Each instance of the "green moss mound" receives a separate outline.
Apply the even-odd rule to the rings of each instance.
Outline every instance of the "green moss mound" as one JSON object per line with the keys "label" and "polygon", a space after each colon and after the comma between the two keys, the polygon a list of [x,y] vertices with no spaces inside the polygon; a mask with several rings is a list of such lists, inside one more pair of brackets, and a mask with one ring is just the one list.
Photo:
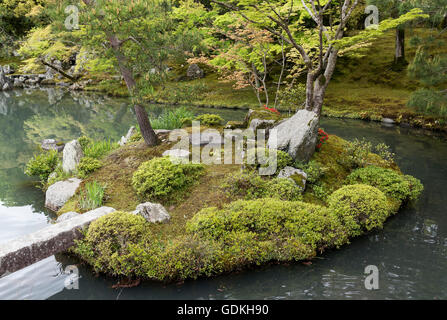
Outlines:
{"label": "green moss mound", "polygon": [[299,260],[309,258],[329,247],[339,246],[347,242],[347,235],[336,216],[331,214],[326,208],[298,201],[294,202],[283,201],[276,199],[260,199],[249,201],[236,201],[220,210],[216,208],[207,208],[196,214],[187,224],[187,230],[204,239],[221,241],[233,247],[242,239],[249,242],[249,247],[265,246],[265,250],[259,260]]}
{"label": "green moss mound", "polygon": [[377,188],[366,185],[357,184],[343,187],[332,194],[328,200],[329,210],[336,215],[347,229],[351,236],[358,236],[375,228],[382,228],[385,221],[392,212],[388,204],[386,196]]}
{"label": "green moss mound", "polygon": [[140,165],[133,175],[132,182],[132,186],[140,197],[147,199],[162,199],[172,195],[174,192],[179,191],[194,183],[197,178],[203,173],[204,167],[202,164],[174,164],[168,157],[163,157],[161,158],[155,158]]}
{"label": "green moss mound", "polygon": [[203,114],[198,116],[193,120],[198,121],[200,121],[200,124],[204,126],[210,126],[208,127],[218,126],[222,125],[222,124],[224,120],[221,116],[214,114]]}
{"label": "green moss mound", "polygon": [[374,166],[369,166],[355,170],[347,177],[346,182],[350,184],[360,183],[376,187],[383,192],[389,197],[401,202],[412,200],[416,200],[420,195],[423,190],[423,186],[419,180],[409,175],[403,175],[393,170]]}
{"label": "green moss mound", "polygon": [[281,179],[277,178],[269,179],[264,179],[255,172],[251,171],[245,171],[232,174],[228,176],[222,186],[223,190],[232,198],[240,198],[248,200],[263,198],[274,198],[286,201],[293,201],[302,200],[301,190],[295,183],[288,179]]}

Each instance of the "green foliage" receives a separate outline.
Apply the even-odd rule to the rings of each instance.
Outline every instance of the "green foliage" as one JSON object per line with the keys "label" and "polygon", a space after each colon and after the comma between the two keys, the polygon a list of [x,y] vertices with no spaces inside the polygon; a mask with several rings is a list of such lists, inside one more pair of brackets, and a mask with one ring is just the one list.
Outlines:
{"label": "green foliage", "polygon": [[203,114],[198,116],[193,120],[198,121],[200,121],[200,124],[204,126],[210,126],[208,127],[218,126],[222,125],[223,121],[224,121],[223,118],[218,115],[212,114]]}
{"label": "green foliage", "polygon": [[167,129],[169,130],[181,128],[184,126],[184,120],[192,117],[195,115],[185,107],[181,107],[173,110],[166,110],[157,118],[152,120],[151,122],[153,129]]}
{"label": "green foliage", "polygon": [[243,248],[238,249],[242,252],[247,248],[257,248],[260,253],[259,257],[253,256],[248,257],[259,263],[271,260],[300,260],[312,257],[327,248],[339,246],[347,242],[347,236],[337,218],[329,212],[326,208],[297,201],[293,202],[282,201],[277,199],[262,199],[249,201],[236,201],[220,210],[216,208],[210,208],[204,209],[195,215],[187,224],[187,230],[197,235],[203,239],[210,240],[223,241],[229,250],[234,250],[244,238]]}
{"label": "green foliage", "polygon": [[316,184],[324,175],[327,170],[327,168],[323,167],[321,164],[314,160],[312,160],[307,163],[297,162],[295,162],[293,166],[296,168],[303,170],[307,175],[307,183],[314,184]]}
{"label": "green foliage", "polygon": [[242,197],[243,199],[250,200],[262,198],[273,198],[288,201],[293,201],[302,200],[301,190],[295,183],[288,179],[272,178],[274,179],[263,178],[253,171],[246,172],[239,172],[228,176],[222,186],[222,188],[230,197],[235,198]]}
{"label": "green foliage", "polygon": [[132,271],[127,269],[124,262],[132,247],[136,244],[143,242],[149,231],[145,220],[140,216],[129,213],[118,212],[114,212],[102,217],[91,223],[85,236],[85,239],[78,241],[74,251],[81,256],[93,266],[98,271],[106,271],[115,275],[127,275]]}
{"label": "green foliage", "polygon": [[78,176],[81,178],[85,178],[90,174],[98,169],[102,167],[102,163],[98,160],[90,157],[83,157],[80,161],[77,167]]}
{"label": "green foliage", "polygon": [[346,182],[350,184],[361,183],[376,187],[383,192],[389,197],[401,202],[418,199],[423,189],[423,187],[420,181],[414,177],[402,175],[393,170],[374,166],[368,166],[368,167],[355,170],[347,177]]}
{"label": "green foliage", "polygon": [[50,174],[55,170],[59,162],[58,152],[55,150],[51,150],[49,151],[45,151],[35,155],[28,162],[25,169],[25,174],[29,176],[38,176],[43,183],[46,183]]}
{"label": "green foliage", "polygon": [[347,157],[343,159],[344,163],[342,164],[349,168],[354,168],[363,167],[367,165],[369,155],[372,151],[372,143],[363,138],[360,140],[356,138],[352,141],[349,141],[346,145],[346,149]]}
{"label": "green foliage", "polygon": [[198,83],[184,83],[178,84],[174,87],[167,88],[156,94],[158,96],[157,100],[160,100],[175,104],[182,103],[190,103],[200,98],[200,96],[207,92],[209,90],[207,85],[203,81]]}
{"label": "green foliage", "polygon": [[90,145],[93,144],[93,140],[90,138],[86,136],[81,136],[78,140],[79,144],[80,144],[83,151],[85,153],[86,148]]}
{"label": "green foliage", "polygon": [[[256,170],[261,167],[265,168],[270,166],[274,164],[276,153],[276,171],[277,173],[283,169],[287,166],[293,166],[294,162],[293,158],[286,152],[279,150],[274,149],[270,149],[258,147],[247,150],[247,155],[244,161],[248,170]],[[269,153],[272,152],[272,154]]]}
{"label": "green foliage", "polygon": [[390,146],[389,146],[384,143],[377,144],[374,148],[375,153],[378,154],[383,161],[386,165],[392,165],[395,161],[395,155],[391,150]]}
{"label": "green foliage", "polygon": [[143,138],[140,131],[138,131],[138,132],[131,136],[131,139],[130,137],[129,142],[137,142],[143,139]]}
{"label": "green foliage", "polygon": [[175,164],[168,158],[164,157],[162,158],[155,158],[140,165],[137,171],[133,174],[132,185],[139,196],[149,199],[165,199],[168,197],[172,197],[173,193],[180,191],[191,185],[203,173],[204,167],[202,164]]}
{"label": "green foliage", "polygon": [[357,184],[343,187],[333,193],[328,200],[329,210],[335,214],[340,220],[347,230],[350,236],[358,236],[375,228],[382,228],[385,221],[391,213],[386,197],[383,192],[378,189],[367,185]]}
{"label": "green foliage", "polygon": [[101,207],[103,202],[106,186],[107,185],[102,185],[96,181],[88,182],[85,186],[85,191],[80,194],[79,205],[81,209],[86,210],[92,210]]}
{"label": "green foliage", "polygon": [[278,94],[279,105],[282,107],[288,107],[291,112],[295,110],[300,109],[305,105],[306,95],[306,88],[304,84],[300,83],[293,87],[287,87],[280,90]]}
{"label": "green foliage", "polygon": [[67,172],[63,171],[60,161],[59,163],[55,169],[52,173],[48,178],[48,179],[45,184],[44,182],[44,187],[45,189],[55,183],[59,181],[63,181],[68,179],[68,178],[72,177],[72,173]]}
{"label": "green foliage", "polygon": [[99,159],[111,151],[118,148],[118,144],[113,142],[110,140],[105,140],[101,141],[93,141],[88,144],[83,148],[84,156],[90,158]]}

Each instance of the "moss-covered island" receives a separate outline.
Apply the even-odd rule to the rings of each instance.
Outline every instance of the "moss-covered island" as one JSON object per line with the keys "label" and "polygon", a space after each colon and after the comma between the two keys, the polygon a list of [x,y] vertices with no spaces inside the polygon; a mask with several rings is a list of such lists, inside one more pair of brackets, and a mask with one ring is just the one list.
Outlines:
{"label": "moss-covered island", "polygon": [[[93,222],[83,237],[69,252],[93,267],[96,272],[131,279],[174,281],[212,276],[266,264],[309,260],[329,249],[341,249],[356,237],[383,227],[386,220],[398,212],[400,208],[417,200],[423,189],[420,180],[402,173],[394,161],[394,156],[384,144],[374,146],[366,140],[347,141],[320,130],[321,143],[308,163],[296,162],[285,152],[277,151],[277,170],[274,176],[259,176],[256,165],[239,165],[176,163],[161,155],[175,144],[168,141],[168,132],[159,132],[160,145],[147,148],[138,131],[122,148],[111,142],[96,142],[86,137],[78,139],[85,153],[73,175],[84,179],[77,192],[57,214],[73,211],[84,212],[99,206],[109,206],[118,210]],[[28,173],[41,176],[46,185],[69,178],[59,169],[57,153],[47,152],[33,158],[28,165]],[[170,221],[163,223],[151,223],[133,212],[138,204],[147,201],[162,204],[170,214]],[[279,178],[278,173],[287,166],[301,169],[308,178],[304,187],[301,177]],[[213,128],[222,131],[224,127],[219,121],[212,121]],[[255,115],[270,115],[260,109]],[[100,190],[98,200],[94,189]],[[183,127],[187,132],[191,132],[191,127]],[[215,119],[215,115],[201,118]]]}

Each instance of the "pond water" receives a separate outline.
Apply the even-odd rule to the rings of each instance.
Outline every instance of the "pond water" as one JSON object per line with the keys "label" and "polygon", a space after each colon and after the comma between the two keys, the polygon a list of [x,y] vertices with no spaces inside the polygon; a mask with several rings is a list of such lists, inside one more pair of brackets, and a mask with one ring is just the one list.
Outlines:
{"label": "pond water", "polygon": [[[0,299],[447,299],[447,277],[443,274],[447,268],[447,190],[445,186],[447,182],[447,143],[445,137],[427,136],[416,130],[394,127],[385,127],[378,124],[352,120],[322,119],[322,127],[330,133],[349,139],[364,137],[375,143],[384,142],[392,147],[397,156],[397,162],[404,172],[418,177],[425,184],[425,192],[416,206],[404,209],[387,222],[384,229],[356,239],[351,244],[340,249],[328,252],[313,261],[312,265],[296,264],[267,266],[234,274],[176,284],[165,285],[155,282],[146,282],[136,288],[114,289],[115,279],[94,275],[91,270],[74,259],[61,254],[50,257],[24,269],[0,279]],[[54,216],[44,208],[44,194],[23,173],[24,165],[36,149],[36,145],[46,137],[66,140],[78,137],[83,134],[98,138],[110,138],[117,141],[135,122],[135,117],[127,101],[95,94],[76,93],[53,89],[0,92],[0,242],[5,242],[19,236],[41,229],[51,222]],[[379,290],[366,290],[364,284],[364,268],[369,265],[376,265],[379,270]],[[80,271],[79,289],[66,290],[64,271],[67,265],[76,264]],[[245,111],[192,108],[195,113],[219,113],[227,120],[238,120],[243,118]],[[153,118],[159,115],[166,106],[152,106],[147,109]]]}

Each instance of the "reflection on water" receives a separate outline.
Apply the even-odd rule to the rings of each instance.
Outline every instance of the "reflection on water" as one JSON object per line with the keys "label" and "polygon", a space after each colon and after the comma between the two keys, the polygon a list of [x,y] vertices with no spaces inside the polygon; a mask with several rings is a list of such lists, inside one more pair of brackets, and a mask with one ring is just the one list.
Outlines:
{"label": "reflection on water", "polygon": [[[63,287],[65,277],[60,274],[64,266],[79,263],[63,255],[57,255],[0,280],[0,299],[14,298],[63,299],[447,299],[447,279],[444,275],[447,265],[447,221],[445,200],[447,196],[445,185],[447,181],[447,144],[444,138],[429,137],[412,130],[395,127],[387,128],[377,124],[350,120],[322,119],[322,125],[327,132],[349,139],[364,137],[376,143],[384,142],[391,146],[403,171],[421,179],[426,189],[421,200],[415,207],[407,208],[388,221],[384,229],[354,240],[351,244],[340,249],[328,252],[308,266],[298,263],[287,265],[274,265],[220,277],[188,281],[181,285],[165,285],[154,282],[146,282],[136,288],[118,289],[110,288],[116,283],[113,279],[94,275],[89,268],[79,265],[81,277],[78,290],[68,290]],[[56,93],[51,94],[51,99],[54,103],[50,106],[50,95],[44,92],[9,99],[6,109],[0,97],[0,162],[0,241],[44,226],[48,220],[43,209],[43,194],[29,185],[29,180],[23,176],[21,167],[34,149],[33,143],[38,142],[44,137],[71,138],[83,133],[118,139],[134,121],[133,115],[125,100],[109,99],[102,97]],[[364,268],[368,265],[376,265],[379,270],[379,290],[369,291],[364,288]],[[225,119],[241,119],[245,112],[225,111]],[[163,107],[159,106],[151,112],[161,112]],[[64,117],[71,120],[59,121],[58,117]],[[64,136],[57,135],[64,131]]]}

